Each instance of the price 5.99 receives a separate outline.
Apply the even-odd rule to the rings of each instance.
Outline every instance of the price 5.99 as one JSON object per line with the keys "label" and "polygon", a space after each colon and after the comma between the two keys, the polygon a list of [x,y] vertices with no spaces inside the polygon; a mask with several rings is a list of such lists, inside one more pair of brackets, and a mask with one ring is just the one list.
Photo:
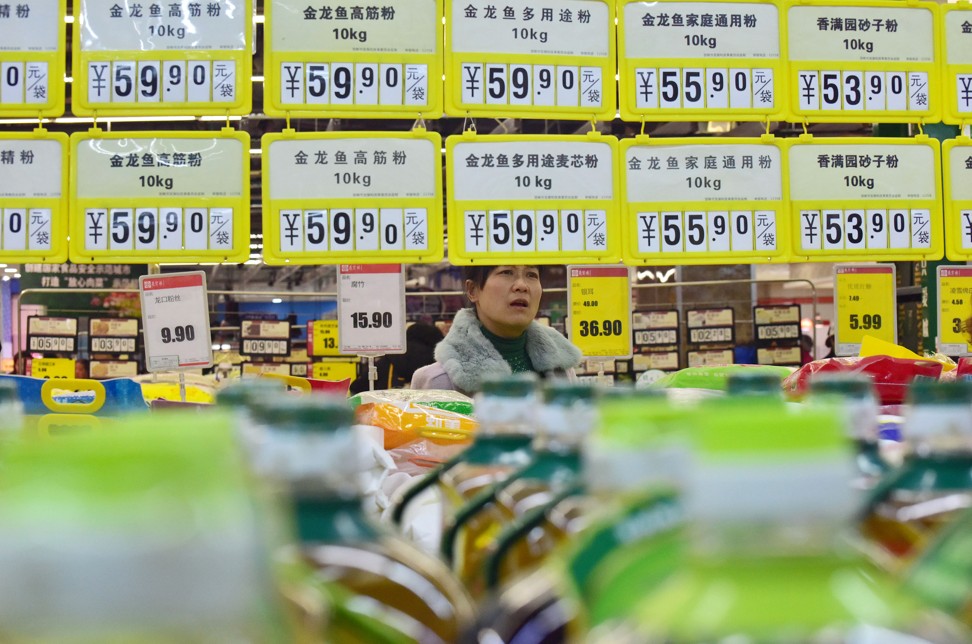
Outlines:
{"label": "price 5.99", "polygon": [[868,330],[872,329],[876,330],[881,328],[882,324],[882,317],[878,314],[864,314],[862,315],[854,314],[849,315],[849,325],[851,329],[855,330],[859,329]]}
{"label": "price 5.99", "polygon": [[623,331],[621,320],[605,320],[600,322],[596,320],[592,321],[583,320],[579,322],[579,335],[583,337],[597,337],[601,336],[605,337],[622,335]]}
{"label": "price 5.99", "polygon": [[195,332],[194,325],[190,325],[169,327],[162,327],[160,331],[162,342],[166,344],[176,342],[193,341],[195,338]]}

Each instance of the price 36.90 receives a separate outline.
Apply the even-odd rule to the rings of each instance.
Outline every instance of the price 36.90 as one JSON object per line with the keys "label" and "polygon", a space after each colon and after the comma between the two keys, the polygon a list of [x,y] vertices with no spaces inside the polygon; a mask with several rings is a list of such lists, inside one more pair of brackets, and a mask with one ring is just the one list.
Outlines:
{"label": "price 36.90", "polygon": [[619,336],[623,334],[623,329],[621,320],[607,320],[599,321],[595,320],[591,321],[583,320],[579,322],[579,335],[582,337],[600,337]]}

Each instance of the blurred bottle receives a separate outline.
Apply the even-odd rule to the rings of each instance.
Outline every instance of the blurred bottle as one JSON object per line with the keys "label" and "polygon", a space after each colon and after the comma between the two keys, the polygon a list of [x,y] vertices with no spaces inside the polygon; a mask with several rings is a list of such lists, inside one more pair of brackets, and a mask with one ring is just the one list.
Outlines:
{"label": "blurred bottle", "polygon": [[25,416],[23,403],[20,398],[16,383],[12,379],[4,378],[0,380],[0,445],[9,441],[19,439],[24,429]]}
{"label": "blurred bottle", "polygon": [[879,443],[879,417],[880,409],[872,381],[868,376],[861,374],[850,374],[824,373],[813,376],[810,382],[808,404],[829,404],[838,405],[845,415],[848,437],[856,447],[856,460],[859,476],[858,486],[869,488],[890,468],[881,457]]}
{"label": "blurred bottle", "polygon": [[[352,597],[342,604],[358,607],[356,617],[369,616],[401,637],[420,642],[454,642],[463,626],[471,620],[473,607],[466,593],[443,564],[393,535],[378,529],[363,513],[360,482],[366,455],[351,427],[353,415],[345,400],[310,394],[286,400],[269,401],[258,407],[261,422],[270,429],[261,460],[267,464],[267,472],[283,485],[292,506],[299,545],[282,549],[279,560],[286,570],[300,564],[313,571],[314,581],[336,587],[334,592]],[[324,641],[370,641],[359,632],[353,640],[348,625],[349,613],[337,613],[342,620],[331,625],[345,630],[325,631]],[[301,596],[290,588],[288,597]],[[305,615],[306,621],[313,621],[313,615]]]}
{"label": "blurred bottle", "polygon": [[[967,635],[954,623],[902,593],[891,579],[837,539],[855,507],[855,496],[849,484],[854,474],[853,460],[847,450],[843,415],[837,407],[786,405],[777,396],[750,396],[708,401],[701,406],[691,435],[695,446],[685,495],[686,511],[691,525],[679,569],[662,583],[648,589],[632,585],[614,588],[615,593],[641,595],[625,619],[601,624],[591,641],[616,642],[896,642],[901,641],[964,642]],[[663,565],[673,555],[658,549],[643,552],[644,565]]]}
{"label": "blurred bottle", "polygon": [[861,514],[860,530],[873,547],[867,551],[880,564],[897,573],[901,572],[933,542],[943,528],[961,512],[972,506],[972,381],[956,380],[948,382],[916,381],[910,388],[903,432],[910,451],[901,466],[887,475],[875,488],[869,497]]}
{"label": "blurred bottle", "polygon": [[939,537],[919,558],[907,573],[904,583],[906,588],[933,606],[950,614],[972,629],[972,510],[966,510],[950,525],[945,528]]}
{"label": "blurred bottle", "polygon": [[266,439],[266,428],[258,422],[254,410],[260,400],[274,396],[287,396],[285,385],[280,381],[267,378],[248,378],[236,380],[226,385],[219,390],[216,397],[216,405],[234,417],[235,429],[240,446],[251,467],[258,468],[258,460],[263,444]]}

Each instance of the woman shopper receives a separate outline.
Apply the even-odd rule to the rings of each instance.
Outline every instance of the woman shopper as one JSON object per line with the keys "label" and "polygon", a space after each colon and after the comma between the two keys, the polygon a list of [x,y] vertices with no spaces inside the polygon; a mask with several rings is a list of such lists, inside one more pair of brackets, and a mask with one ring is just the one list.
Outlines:
{"label": "woman shopper", "polygon": [[483,381],[514,373],[532,371],[545,378],[574,378],[573,368],[581,362],[581,352],[559,332],[534,321],[542,294],[539,268],[535,266],[470,266],[463,271],[465,293],[472,306],[458,311],[446,338],[436,346],[435,354],[436,362],[415,372],[411,385],[413,389],[441,389],[456,390],[469,395],[478,392]]}

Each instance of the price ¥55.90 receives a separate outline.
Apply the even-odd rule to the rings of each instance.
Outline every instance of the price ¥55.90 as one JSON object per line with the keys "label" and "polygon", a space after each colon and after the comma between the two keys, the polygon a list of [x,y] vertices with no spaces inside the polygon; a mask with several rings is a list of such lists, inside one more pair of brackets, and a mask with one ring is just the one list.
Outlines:
{"label": "price \u00a555.90", "polygon": [[881,328],[882,324],[882,317],[878,314],[864,314],[862,315],[854,314],[849,315],[849,325],[850,329],[857,330],[857,329],[868,330],[872,329],[876,330]]}
{"label": "price \u00a555.90", "polygon": [[579,322],[579,334],[583,337],[597,337],[622,336],[623,329],[621,320],[588,321],[584,320]]}
{"label": "price \u00a555.90", "polygon": [[195,338],[195,330],[193,325],[185,325],[185,326],[163,327],[159,330],[163,343],[167,344],[175,342],[180,342],[193,341]]}

